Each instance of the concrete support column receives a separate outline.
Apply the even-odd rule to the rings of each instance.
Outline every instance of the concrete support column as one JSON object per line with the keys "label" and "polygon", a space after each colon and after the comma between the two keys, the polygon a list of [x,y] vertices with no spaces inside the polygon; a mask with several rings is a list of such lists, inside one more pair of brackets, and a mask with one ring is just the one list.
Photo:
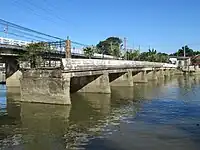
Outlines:
{"label": "concrete support column", "polygon": [[[128,72],[122,75],[121,76],[110,83],[111,86],[127,86],[132,87],[133,85],[133,80],[132,71],[128,71]],[[108,75],[111,76],[112,79],[112,75]]]}
{"label": "concrete support column", "polygon": [[164,79],[165,75],[164,77],[164,71],[165,70],[161,69],[157,72],[157,75],[158,79]]}
{"label": "concrete support column", "polygon": [[[90,81],[86,81],[88,83],[88,84],[83,87],[79,90],[78,91],[78,92],[95,93],[110,94],[111,92],[110,84],[109,81],[109,77],[108,73],[103,73],[103,74],[96,78],[92,81],[90,79],[89,77],[88,80],[90,80]],[[82,77],[85,80],[87,80],[86,78]],[[80,85],[82,84],[80,79]],[[81,80],[84,82],[86,82],[85,81]],[[92,76],[91,77],[92,79]]]}
{"label": "concrete support column", "polygon": [[21,94],[21,101],[26,102],[49,103],[50,104],[60,104],[62,105],[71,104],[70,95],[70,73],[63,73],[59,70],[47,71],[49,70],[31,70],[29,71],[23,71],[22,73],[22,77],[20,80],[21,86],[20,90]]}
{"label": "concrete support column", "polygon": [[150,80],[157,80],[158,79],[157,76],[156,72],[158,71],[154,70],[150,72],[147,74],[147,79]]}
{"label": "concrete support column", "polygon": [[173,69],[168,70],[170,71],[170,75],[173,76],[175,75],[175,70]]}
{"label": "concrete support column", "polygon": [[169,68],[168,70],[167,68],[164,72],[165,77],[169,78],[171,76]]}
{"label": "concrete support column", "polygon": [[133,82],[136,83],[147,83],[148,82],[147,77],[146,71],[144,71],[146,70],[142,71],[133,76]]}
{"label": "concrete support column", "polygon": [[20,93],[20,79],[22,74],[20,70],[19,72],[19,65],[17,60],[11,57],[12,58],[7,57],[9,58],[5,58],[5,70],[6,82],[7,92],[10,93]]}

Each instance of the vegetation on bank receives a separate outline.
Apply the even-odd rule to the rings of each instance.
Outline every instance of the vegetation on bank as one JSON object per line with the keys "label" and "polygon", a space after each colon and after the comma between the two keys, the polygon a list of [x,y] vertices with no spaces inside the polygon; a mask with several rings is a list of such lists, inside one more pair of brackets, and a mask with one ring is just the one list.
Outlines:
{"label": "vegetation on bank", "polygon": [[[96,53],[104,55],[110,55],[115,57],[124,59],[129,60],[141,61],[160,62],[164,62],[168,63],[169,61],[169,57],[174,56],[180,56],[178,57],[184,56],[184,48],[185,50],[185,56],[188,57],[196,56],[196,55],[200,54],[200,51],[195,51],[187,46],[183,47],[176,52],[168,55],[169,54],[159,52],[158,53],[156,49],[148,49],[148,51],[144,52],[140,52],[140,50],[136,49],[130,49],[128,50],[122,49],[123,45],[123,43],[121,39],[117,37],[110,37],[105,40],[99,42],[96,46],[86,47],[82,50],[87,58],[92,58],[95,52]],[[43,64],[49,60],[49,66],[51,65],[49,52],[53,51],[55,49],[50,48],[47,44],[48,43],[41,42],[39,43],[31,43],[26,47],[26,51],[20,54],[19,61],[26,61],[30,63],[31,64],[31,68],[36,68],[42,64]]]}
{"label": "vegetation on bank", "polygon": [[[117,57],[118,57],[129,60],[141,61],[160,62],[164,62],[168,63],[171,56],[179,57],[183,57],[184,55],[184,48],[185,50],[185,56],[188,57],[192,57],[200,54],[200,51],[196,51],[190,48],[186,45],[179,49],[177,52],[170,54],[159,52],[155,49],[149,49],[145,52],[140,52],[140,50],[136,49],[130,49],[128,50],[122,49],[123,43],[121,39],[117,37],[110,37],[103,41],[100,41],[97,45],[92,47],[92,49],[84,49],[84,53],[85,53],[87,57],[88,53],[90,57],[91,58],[95,52],[96,53],[107,55],[111,55]],[[122,51],[127,51],[123,53],[122,52]],[[93,52],[90,51],[92,50]]]}

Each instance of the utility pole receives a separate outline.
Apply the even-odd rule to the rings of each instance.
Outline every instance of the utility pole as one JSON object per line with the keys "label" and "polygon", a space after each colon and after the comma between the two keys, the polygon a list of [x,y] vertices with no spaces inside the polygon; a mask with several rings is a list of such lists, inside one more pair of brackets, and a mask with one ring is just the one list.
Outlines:
{"label": "utility pole", "polygon": [[186,55],[185,50],[185,45],[184,48],[184,59]]}
{"label": "utility pole", "polygon": [[124,41],[124,48],[126,55],[126,59],[128,59],[128,56],[126,44],[127,40],[125,36]]}

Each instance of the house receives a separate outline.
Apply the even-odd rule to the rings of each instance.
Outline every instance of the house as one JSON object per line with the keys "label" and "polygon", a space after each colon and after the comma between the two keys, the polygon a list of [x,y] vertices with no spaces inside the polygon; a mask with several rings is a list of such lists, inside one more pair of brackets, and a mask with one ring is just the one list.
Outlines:
{"label": "house", "polygon": [[170,62],[180,68],[186,67],[191,65],[191,58],[189,57],[177,57],[173,56],[169,58]]}
{"label": "house", "polygon": [[175,57],[170,57],[169,60],[171,64],[178,65],[177,58]]}
{"label": "house", "polygon": [[191,58],[189,57],[177,57],[178,65],[179,68],[187,67],[191,65]]}

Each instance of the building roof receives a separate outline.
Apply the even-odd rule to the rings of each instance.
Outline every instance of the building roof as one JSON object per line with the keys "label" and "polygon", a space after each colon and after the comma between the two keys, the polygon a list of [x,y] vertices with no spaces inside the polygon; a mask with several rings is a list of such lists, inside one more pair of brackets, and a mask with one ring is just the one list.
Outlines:
{"label": "building roof", "polygon": [[188,57],[178,56],[171,56],[168,58],[176,58],[178,60],[185,60],[190,58],[192,57]]}
{"label": "building roof", "polygon": [[185,60],[190,59],[190,57],[177,57],[177,60]]}
{"label": "building roof", "polygon": [[193,60],[200,60],[200,55],[195,55],[197,56],[192,57]]}

